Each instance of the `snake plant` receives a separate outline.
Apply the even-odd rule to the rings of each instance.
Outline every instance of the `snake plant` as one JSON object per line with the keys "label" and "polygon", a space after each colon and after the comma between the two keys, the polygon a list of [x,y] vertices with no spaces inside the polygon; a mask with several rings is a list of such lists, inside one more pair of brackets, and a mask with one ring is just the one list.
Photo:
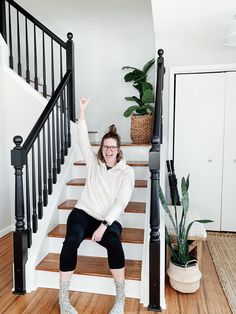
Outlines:
{"label": "snake plant", "polygon": [[[165,228],[165,236],[166,242],[170,248],[171,256],[171,260],[176,264],[183,266],[189,261],[193,259],[193,258],[190,254],[189,250],[190,242],[192,242],[188,240],[188,235],[190,230],[192,226],[195,222],[203,223],[203,224],[212,222],[212,220],[195,220],[191,222],[186,226],[186,219],[189,209],[189,196],[188,192],[189,186],[189,175],[185,180],[184,176],[181,181],[181,187],[182,199],[181,206],[176,207],[174,204],[174,214],[173,216],[168,206],[160,186],[159,189],[159,195],[161,203],[170,221],[174,228],[175,233],[173,238],[169,233],[166,226]],[[181,216],[177,215],[177,210],[181,210]],[[178,222],[178,216],[181,217]]]}
{"label": "snake plant", "polygon": [[133,105],[127,108],[127,109],[124,113],[124,117],[128,117],[132,114],[130,113],[134,113],[138,115],[144,115],[153,112],[153,106],[150,104],[154,103],[154,100],[153,87],[151,83],[147,82],[147,76],[148,72],[155,62],[155,59],[151,59],[151,60],[147,62],[144,66],[142,70],[139,69],[134,67],[129,66],[125,66],[121,69],[129,69],[133,70],[131,71],[124,76],[124,80],[127,82],[133,82],[133,87],[137,89],[139,93],[139,97],[135,96],[127,97],[124,98],[128,101],[136,102],[137,104],[138,105]]}

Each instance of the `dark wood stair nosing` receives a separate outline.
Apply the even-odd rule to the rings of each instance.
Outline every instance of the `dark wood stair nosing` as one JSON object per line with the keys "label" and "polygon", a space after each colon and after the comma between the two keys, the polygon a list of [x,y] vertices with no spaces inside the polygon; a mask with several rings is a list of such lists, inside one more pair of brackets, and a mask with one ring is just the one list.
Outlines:
{"label": "dark wood stair nosing", "polygon": [[[86,179],[84,178],[75,178],[73,179],[72,179],[65,184],[68,186],[85,186]],[[135,188],[147,188],[147,180],[135,180]]]}
{"label": "dark wood stair nosing", "polygon": [[[107,257],[79,256],[77,258],[77,265],[74,274],[79,275],[102,277],[112,278],[112,274],[111,274],[108,266]],[[36,270],[52,272],[59,272],[59,253],[50,253],[36,266]],[[141,281],[141,270],[142,260],[134,260],[126,259],[126,272],[125,279],[130,280]]]}
{"label": "dark wood stair nosing", "polygon": [[[145,202],[131,202],[133,201],[129,202],[125,210],[126,213],[138,213],[145,214],[145,210],[146,204]],[[77,200],[67,200],[62,203],[58,205],[58,209],[71,210],[75,207]],[[139,207],[142,209],[135,209],[135,207]]]}

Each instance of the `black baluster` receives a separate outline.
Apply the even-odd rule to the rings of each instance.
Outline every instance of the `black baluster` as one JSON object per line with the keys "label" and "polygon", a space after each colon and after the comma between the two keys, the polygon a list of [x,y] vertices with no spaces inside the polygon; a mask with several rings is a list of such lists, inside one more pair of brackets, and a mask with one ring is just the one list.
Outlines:
{"label": "black baluster", "polygon": [[[55,112],[54,107],[52,111],[52,154],[53,164],[52,168],[53,174],[53,183],[55,184],[57,181],[57,175],[56,156],[56,149],[55,130]],[[51,39],[51,75],[52,95],[54,92],[54,52],[53,39]]]}
{"label": "black baluster", "polygon": [[71,136],[70,121],[70,116],[71,118],[70,111],[70,100],[69,91],[69,87],[67,84],[67,122],[68,120],[67,124],[68,130],[67,129],[68,144],[68,148],[71,147]]}
{"label": "black baluster", "polygon": [[52,170],[53,172],[53,183],[55,184],[57,181],[57,172],[56,155],[56,147],[55,130],[55,106],[52,111],[52,150],[53,166]]}
{"label": "black baluster", "polygon": [[37,37],[36,30],[36,26],[34,23],[34,73],[35,71],[34,78],[34,85],[36,90],[38,90],[38,75],[37,58]]}
{"label": "black baluster", "polygon": [[9,8],[8,13],[9,17],[8,15],[9,29],[9,54],[10,52],[9,59],[9,63],[12,70],[14,66],[13,61],[12,46],[12,32],[11,17],[11,7],[10,3],[8,3],[9,7],[7,8]]}
{"label": "black baluster", "polygon": [[38,136],[38,218],[41,219],[42,219],[43,215],[43,210],[42,193],[42,181],[41,164],[41,154],[40,137],[40,133]]}
{"label": "black baluster", "polygon": [[27,83],[30,83],[30,78],[29,63],[29,53],[28,38],[28,26],[27,19],[25,16],[25,24],[26,40],[26,79]]}
{"label": "black baluster", "polygon": [[17,40],[18,56],[18,73],[21,77],[22,76],[22,72],[21,59],[21,53],[20,38],[20,32],[19,17],[19,12],[17,9]]}
{"label": "black baluster", "polygon": [[35,167],[35,156],[34,149],[34,145],[33,143],[32,150],[32,196],[33,210],[32,219],[33,233],[36,233],[38,229],[38,218],[36,206],[36,184]]}
{"label": "black baluster", "polygon": [[51,156],[52,152],[51,147],[51,136],[50,119],[50,115],[48,118],[48,194],[50,195],[52,194],[53,186],[52,169],[52,165]]}
{"label": "black baluster", "polygon": [[61,166],[60,149],[60,130],[59,130],[60,128],[59,123],[60,125],[59,120],[59,106],[57,101],[56,106],[56,138],[57,146],[56,144],[57,148],[57,173],[58,175],[61,171]]}
{"label": "black baluster", "polygon": [[[65,158],[64,160],[65,152],[64,133],[63,113],[64,109],[64,104],[63,93],[62,91],[60,98],[60,124],[61,146],[61,164],[64,164]],[[60,71],[61,81],[63,77],[63,73],[62,56],[62,48],[60,45]]]}
{"label": "black baluster", "polygon": [[68,154],[68,137],[67,130],[68,132],[67,125],[67,103],[65,95],[66,95],[66,91],[64,88],[63,92],[63,96],[64,102],[63,101],[64,107],[64,136],[65,140],[64,145],[64,151],[66,157]]}
{"label": "black baluster", "polygon": [[16,221],[15,226],[15,231],[13,234],[14,258],[14,293],[19,294],[25,294],[26,290],[25,279],[25,265],[28,258],[28,252],[27,244],[28,246],[27,235],[27,230],[25,229],[25,225],[24,218],[25,220],[24,203],[23,180],[23,174],[22,170],[25,163],[25,152],[22,150],[21,145],[23,140],[21,136],[15,136],[13,140],[16,146],[11,152],[11,163],[15,169],[15,217]]}
{"label": "black baluster", "polygon": [[46,77],[46,67],[45,52],[45,35],[43,31],[42,33],[42,37],[43,53],[43,95],[46,99],[47,95]]}
{"label": "black baluster", "polygon": [[73,35],[70,31],[67,35],[68,40],[66,43],[67,46],[66,51],[66,58],[67,70],[71,70],[71,77],[68,86],[68,95],[69,97],[68,106],[70,106],[70,118],[74,123],[76,120],[75,100],[75,80],[74,61],[74,48]]}
{"label": "black baluster", "polygon": [[45,206],[46,207],[48,203],[48,197],[47,180],[47,169],[46,146],[45,128],[45,126],[43,126],[43,206]]}
{"label": "black baluster", "polygon": [[51,94],[55,93],[54,92],[54,84],[55,86],[54,81],[54,52],[53,39],[51,39],[51,80],[52,90]]}
{"label": "black baluster", "polygon": [[30,248],[32,243],[32,234],[31,223],[30,206],[30,197],[29,180],[29,175],[28,162],[28,158],[26,155],[26,210],[27,224],[28,244],[28,248]]}
{"label": "black baluster", "polygon": [[6,15],[5,0],[1,0],[3,1],[0,1],[0,32],[2,35],[5,41],[7,42],[7,38],[6,25]]}

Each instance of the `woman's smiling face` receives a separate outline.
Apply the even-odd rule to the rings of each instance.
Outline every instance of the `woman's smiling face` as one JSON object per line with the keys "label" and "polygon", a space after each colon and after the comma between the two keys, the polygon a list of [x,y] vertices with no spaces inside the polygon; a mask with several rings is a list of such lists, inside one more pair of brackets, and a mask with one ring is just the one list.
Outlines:
{"label": "woman's smiling face", "polygon": [[108,166],[113,167],[116,163],[116,159],[118,151],[117,143],[116,139],[110,138],[106,138],[103,143],[102,150],[103,157],[105,161]]}

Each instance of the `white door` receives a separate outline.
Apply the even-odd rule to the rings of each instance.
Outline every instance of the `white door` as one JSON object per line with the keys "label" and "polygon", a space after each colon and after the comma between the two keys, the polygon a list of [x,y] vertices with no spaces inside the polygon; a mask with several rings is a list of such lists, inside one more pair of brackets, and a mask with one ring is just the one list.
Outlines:
{"label": "white door", "polygon": [[222,217],[221,230],[228,231],[236,231],[236,72],[228,72],[226,76],[226,95],[225,118],[225,129],[224,152],[223,175],[222,209]]}
{"label": "white door", "polygon": [[205,226],[209,230],[220,230],[221,212],[222,178],[223,148],[224,111],[225,97],[225,73],[205,73],[203,74],[182,74],[176,75],[175,105],[174,142],[174,159],[176,172],[179,184],[179,191],[181,177],[190,174],[190,186],[189,190],[190,200],[190,208],[199,214],[200,218],[205,219],[211,219],[215,222]]}

